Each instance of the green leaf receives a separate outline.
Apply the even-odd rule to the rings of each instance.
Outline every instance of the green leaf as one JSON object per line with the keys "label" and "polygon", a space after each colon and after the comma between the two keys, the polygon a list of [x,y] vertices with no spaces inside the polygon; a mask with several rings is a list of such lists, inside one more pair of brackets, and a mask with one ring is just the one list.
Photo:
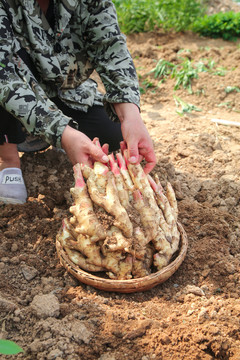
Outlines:
{"label": "green leaf", "polygon": [[0,354],[11,355],[17,354],[24,351],[23,350],[23,349],[14,342],[13,341],[0,339]]}

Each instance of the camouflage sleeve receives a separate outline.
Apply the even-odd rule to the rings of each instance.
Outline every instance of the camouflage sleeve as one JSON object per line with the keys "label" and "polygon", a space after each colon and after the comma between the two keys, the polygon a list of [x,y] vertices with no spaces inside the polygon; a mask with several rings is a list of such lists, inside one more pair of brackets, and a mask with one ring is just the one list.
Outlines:
{"label": "camouflage sleeve", "polygon": [[85,26],[84,36],[87,49],[87,53],[90,58],[92,63],[99,74],[106,90],[106,94],[104,100],[108,105],[112,103],[128,102],[133,103],[139,106],[140,101],[139,86],[134,64],[127,48],[125,36],[120,31],[117,19],[116,11],[112,1],[106,0],[83,0],[82,12],[86,11],[86,16],[83,15]]}
{"label": "camouflage sleeve", "polygon": [[28,132],[34,135],[41,136],[44,140],[53,145],[59,147],[61,146],[61,135],[65,127],[71,119],[63,114],[52,101],[50,101],[43,90],[38,84],[36,80],[30,71],[17,54],[20,49],[17,40],[13,35],[10,22],[8,16],[0,4],[0,41],[1,45],[0,50],[0,105],[22,122]]}

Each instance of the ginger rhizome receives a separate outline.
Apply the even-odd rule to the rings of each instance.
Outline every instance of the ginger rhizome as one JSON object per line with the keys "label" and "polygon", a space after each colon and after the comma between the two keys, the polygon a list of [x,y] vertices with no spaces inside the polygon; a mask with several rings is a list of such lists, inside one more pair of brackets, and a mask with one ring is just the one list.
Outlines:
{"label": "ginger rhizome", "polygon": [[140,164],[133,165],[127,162],[125,150],[114,155],[109,154],[109,166],[95,161],[93,168],[80,164],[74,165],[75,186],[70,189],[74,203],[70,208],[71,218],[65,218],[58,235],[58,239],[70,260],[84,270],[91,272],[105,272],[111,279],[122,280],[143,277],[160,270],[169,264],[173,255],[179,248],[180,235],[177,223],[178,214],[177,203],[174,191],[170,183],[167,183],[166,191],[164,191],[157,176],[153,179],[150,175],[146,175]]}

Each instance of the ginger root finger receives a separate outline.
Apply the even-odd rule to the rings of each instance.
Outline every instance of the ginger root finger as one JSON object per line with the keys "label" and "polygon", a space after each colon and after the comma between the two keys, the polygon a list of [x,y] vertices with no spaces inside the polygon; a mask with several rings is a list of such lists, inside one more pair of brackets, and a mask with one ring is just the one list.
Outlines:
{"label": "ginger root finger", "polygon": [[69,220],[73,224],[77,224],[75,230],[80,233],[90,236],[92,241],[97,241],[106,237],[106,235],[103,227],[99,221],[94,211],[92,202],[82,175],[80,164],[76,164],[74,167],[75,187],[70,189],[75,205],[71,206],[70,211],[74,216]]}
{"label": "ginger root finger", "polygon": [[74,245],[72,248],[72,243],[76,242],[72,235],[72,234],[69,229],[70,226],[67,220],[68,219],[64,219],[62,223],[62,228],[60,232],[58,233],[57,238],[66,252],[71,261],[82,268],[87,271],[92,271],[96,272],[105,270],[102,266],[98,266],[93,264],[89,264],[86,257],[80,252],[76,250],[75,251]]}
{"label": "ginger root finger", "polygon": [[[95,162],[94,165],[93,169],[94,171],[94,180],[98,189],[100,193],[105,194],[105,191],[107,183],[107,176],[106,176],[109,171],[109,169],[106,165],[99,162]],[[92,176],[93,174],[89,175]]]}
{"label": "ginger root finger", "polygon": [[112,173],[114,174],[115,181],[117,190],[118,190],[118,194],[120,202],[125,209],[127,209],[130,207],[129,192],[127,189],[122,176],[116,160],[115,159],[113,154],[112,152],[109,156],[108,154],[109,160],[109,161]]}
{"label": "ginger root finger", "polygon": [[86,262],[101,267],[102,265],[102,261],[100,253],[100,246],[95,243],[93,243],[89,237],[81,234],[79,234],[74,238],[72,235],[74,230],[71,225],[66,218],[63,222],[63,227],[65,235],[65,246],[69,248],[69,249],[76,250],[80,251],[82,255],[86,258]]}
{"label": "ginger root finger", "polygon": [[134,258],[136,259],[140,259],[140,260],[144,259],[146,250],[146,245],[148,244],[149,240],[145,235],[143,231],[140,227],[136,227],[135,229],[134,227],[133,242],[133,251],[132,253]]}
{"label": "ginger root finger", "polygon": [[151,267],[153,260],[153,255],[154,251],[150,244],[149,243],[146,247],[144,258],[143,260],[137,259],[133,259],[132,273],[135,278],[140,278],[146,276],[148,276],[151,272]]}
{"label": "ginger root finger", "polygon": [[110,272],[107,273],[110,278],[112,279],[123,280],[127,280],[132,278],[132,257],[131,255],[127,255],[127,256],[124,260],[120,260],[119,264],[119,268],[117,272],[116,273]]}
{"label": "ginger root finger", "polygon": [[168,265],[174,253],[178,250],[180,238],[180,234],[176,226],[176,230],[173,231],[177,231],[172,234],[172,241],[170,244],[165,238],[164,234],[159,233],[158,237],[156,238],[152,241],[155,248],[158,252],[153,256],[153,262],[158,271],[162,269],[164,267]]}
{"label": "ginger root finger", "polygon": [[128,171],[131,177],[135,189],[139,189],[145,198],[148,199],[150,207],[151,207],[157,211],[158,211],[154,195],[154,192],[150,185],[148,178],[140,164],[133,164],[129,163],[126,159],[126,150],[125,152],[125,162],[127,166]]}
{"label": "ginger root finger", "polygon": [[131,178],[129,174],[128,167],[127,169],[126,163],[121,153],[117,153],[116,156],[117,160],[120,170],[121,173],[124,180],[126,187],[130,192],[134,190],[134,185]]}
{"label": "ginger root finger", "polygon": [[[166,189],[166,197],[168,202],[171,209],[172,216],[174,217],[175,221],[177,221],[178,215],[178,209],[177,202],[176,198],[175,193],[170,182],[167,182]],[[157,174],[154,175],[154,180],[152,179],[150,175],[148,175],[149,177],[149,181],[155,193],[159,194],[159,193],[163,194],[163,189],[160,182],[159,178]]]}
{"label": "ginger root finger", "polygon": [[110,250],[111,251],[119,251],[119,250],[130,253],[132,252],[132,242],[130,237],[130,239],[125,237],[124,236],[120,230],[120,229],[115,226],[111,226],[111,227],[107,232],[107,236],[105,240],[104,241],[103,246]]}
{"label": "ginger root finger", "polygon": [[154,209],[149,206],[145,204],[141,193],[139,190],[135,190],[133,193],[134,200],[133,205],[134,207],[139,213],[141,221],[145,234],[145,235],[148,239],[149,242],[157,236],[158,228],[158,224],[155,218],[155,213]]}
{"label": "ginger root finger", "polygon": [[94,173],[93,169],[88,166],[89,165],[83,164],[79,164],[80,166],[81,171],[84,178],[87,179],[88,179],[89,176]]}
{"label": "ginger root finger", "polygon": [[125,253],[119,250],[117,251],[111,251],[105,246],[103,246],[103,242],[101,240],[101,248],[103,256],[102,261],[103,266],[107,269],[107,274],[110,278],[115,279],[126,279],[131,278],[132,263],[132,259],[131,255]]}
{"label": "ginger root finger", "polygon": [[165,219],[167,224],[171,227],[174,223],[175,222],[175,218],[173,214],[173,211],[166,196],[163,193],[159,192],[157,193],[156,194],[156,199],[159,206],[162,210]]}
{"label": "ginger root finger", "polygon": [[89,263],[85,257],[79,252],[75,250],[72,250],[66,247],[65,250],[70,259],[73,263],[77,265],[81,268],[87,271],[94,272],[99,272],[107,270],[103,267],[102,267]]}
{"label": "ginger root finger", "polygon": [[153,178],[149,175],[148,174],[148,179],[151,186],[154,192],[155,196],[155,200],[159,207],[160,212],[159,215],[159,225],[165,234],[166,238],[169,242],[172,242],[172,228],[176,223],[175,218],[173,214],[173,210],[170,205],[167,198],[166,197],[163,193],[163,189],[159,181],[155,182]]}
{"label": "ginger root finger", "polygon": [[154,253],[153,259],[153,263],[154,265],[157,269],[159,271],[164,267],[168,265],[168,260],[163,254],[157,253],[155,255]]}
{"label": "ginger root finger", "polygon": [[121,204],[119,200],[118,194],[114,180],[114,175],[110,172],[106,174],[107,182],[105,192],[105,194],[100,193],[93,178],[90,176],[87,181],[88,189],[91,198],[93,202],[102,207],[110,214],[114,216],[115,220],[114,221],[114,225],[121,229],[126,237],[131,237],[133,232],[133,226],[125,209]]}
{"label": "ginger root finger", "polygon": [[177,202],[174,190],[173,190],[172,186],[168,181],[166,188],[166,195],[171,206],[173,210],[173,214],[175,218],[175,221],[177,221],[178,215],[178,209]]}
{"label": "ginger root finger", "polygon": [[179,247],[180,237],[180,233],[177,226],[177,223],[175,223],[172,229],[172,242],[171,247],[172,245],[173,252],[177,251]]}

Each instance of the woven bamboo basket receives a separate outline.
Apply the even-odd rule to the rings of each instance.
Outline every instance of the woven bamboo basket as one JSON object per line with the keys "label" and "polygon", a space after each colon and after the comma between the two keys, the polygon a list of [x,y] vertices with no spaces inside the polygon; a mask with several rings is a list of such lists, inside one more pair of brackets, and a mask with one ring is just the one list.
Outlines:
{"label": "woven bamboo basket", "polygon": [[180,243],[178,252],[174,260],[170,262],[167,266],[160,270],[145,277],[135,279],[125,280],[114,280],[106,278],[101,277],[92,273],[87,272],[76,265],[70,260],[58,239],[56,241],[56,248],[58,256],[63,267],[76,278],[81,282],[88,285],[98,289],[110,292],[130,293],[137,292],[145,291],[150,289],[164,282],[174,274],[180,266],[184,260],[187,252],[188,245],[188,241],[187,236],[181,224],[178,222],[178,229],[180,233]]}

